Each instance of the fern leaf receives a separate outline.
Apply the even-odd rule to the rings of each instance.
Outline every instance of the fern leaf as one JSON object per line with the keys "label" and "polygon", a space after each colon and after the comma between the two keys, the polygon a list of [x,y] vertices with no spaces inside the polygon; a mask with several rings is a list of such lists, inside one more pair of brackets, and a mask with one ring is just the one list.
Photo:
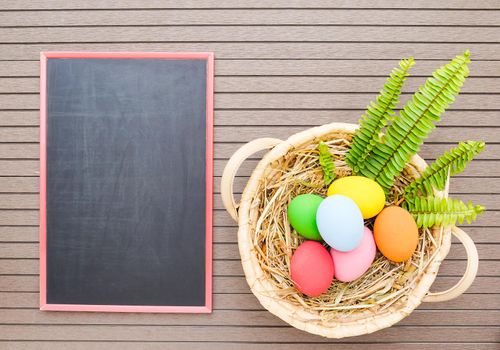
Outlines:
{"label": "fern leaf", "polygon": [[476,219],[477,215],[482,213],[485,209],[485,208],[479,205],[473,205],[471,202],[465,203],[459,200],[450,198],[439,198],[430,196],[432,197],[415,197],[410,201],[404,202],[403,206],[413,215],[418,227],[429,228],[435,226],[445,226],[454,225],[457,221],[461,224],[466,220],[469,224]]}
{"label": "fern leaf", "polygon": [[405,80],[408,75],[408,70],[414,65],[414,61],[411,57],[408,59],[404,59],[399,62],[399,68],[394,68],[376,99],[370,103],[360,121],[360,127],[356,132],[350,149],[346,156],[346,162],[356,174],[360,169],[364,167],[365,161],[376,144],[379,140],[380,133],[390,119],[394,118],[394,111],[399,101],[401,90]]}
{"label": "fern leaf", "polygon": [[405,192],[407,196],[418,195],[419,191],[423,195],[431,195],[434,187],[438,190],[443,190],[445,187],[449,172],[451,176],[461,173],[469,162],[478,154],[484,150],[485,146],[485,142],[473,141],[468,141],[466,142],[460,142],[458,146],[445,153],[434,162],[430,166],[426,168],[421,177],[416,180],[406,187]]}
{"label": "fern leaf", "polygon": [[332,156],[330,152],[329,148],[324,142],[320,142],[318,146],[319,156],[319,162],[322,168],[324,175],[324,185],[328,185],[334,180],[336,176],[334,171],[335,167]]}
{"label": "fern leaf", "polygon": [[451,62],[437,70],[433,74],[406,104],[400,113],[386,130],[381,142],[373,149],[372,156],[366,160],[365,167],[361,169],[361,174],[377,181],[381,186],[387,190],[392,186],[395,177],[401,173],[411,156],[418,152],[420,146],[428,135],[435,127],[435,123],[440,120],[440,116],[454,100],[469,72],[468,67],[470,53],[466,52],[454,58]]}

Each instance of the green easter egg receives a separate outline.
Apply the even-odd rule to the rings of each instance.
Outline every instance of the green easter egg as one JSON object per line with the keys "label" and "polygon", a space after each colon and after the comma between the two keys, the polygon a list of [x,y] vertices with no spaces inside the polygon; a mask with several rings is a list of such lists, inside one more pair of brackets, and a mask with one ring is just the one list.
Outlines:
{"label": "green easter egg", "polygon": [[322,197],[312,194],[303,194],[296,197],[291,201],[288,207],[288,218],[291,225],[299,234],[307,239],[312,240],[321,241],[322,239],[316,224],[316,213],[319,206],[323,199]]}

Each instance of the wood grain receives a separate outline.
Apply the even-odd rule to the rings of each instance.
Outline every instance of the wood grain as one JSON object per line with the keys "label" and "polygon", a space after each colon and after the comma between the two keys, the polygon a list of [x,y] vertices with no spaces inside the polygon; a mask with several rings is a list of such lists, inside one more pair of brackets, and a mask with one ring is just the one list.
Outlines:
{"label": "wood grain", "polygon": [[[39,273],[39,264],[37,258],[15,258],[4,258],[0,260],[0,275],[35,275]],[[459,277],[464,273],[466,258],[463,253],[458,256],[454,253],[445,260],[440,268],[440,275],[445,276],[452,276]],[[223,276],[227,275],[236,276],[244,276],[240,261],[236,260],[225,259],[219,257],[214,261],[213,272],[215,276]],[[485,260],[480,263],[478,276],[495,276],[500,268],[500,261],[496,260]],[[481,245],[479,250],[483,253],[483,256],[487,256],[485,247],[491,249],[491,246]],[[491,255],[497,253],[492,249]],[[454,246],[457,251],[460,247]]]}
{"label": "wood grain", "polygon": [[[215,92],[225,93],[238,92],[304,92],[308,93],[313,92],[333,92],[338,93],[349,92],[358,93],[362,92],[367,93],[377,93],[385,83],[386,77],[294,77],[277,77],[257,76],[259,77],[247,76],[243,77],[237,76],[220,76],[215,82]],[[39,93],[39,78],[18,78],[5,78],[0,81],[0,93]],[[500,84],[497,78],[478,78],[470,77],[462,89],[462,93],[500,93]],[[404,87],[403,94],[412,93],[425,83],[426,77],[409,77]]]}
{"label": "wood grain", "polygon": [[348,57],[354,59],[382,59],[397,60],[404,57],[413,56],[423,60],[428,59],[446,60],[451,58],[467,49],[473,52],[473,58],[479,60],[500,60],[500,44],[475,42],[471,43],[430,43],[424,42],[402,43],[357,43],[342,43],[318,42],[314,43],[300,42],[287,43],[281,42],[264,43],[258,42],[195,42],[187,43],[171,42],[162,36],[157,42],[95,43],[48,43],[40,44],[34,43],[0,44],[0,60],[35,60],[39,58],[40,51],[126,51],[132,48],[136,51],[188,51],[216,52],[219,59],[247,59],[251,58],[264,60],[271,59],[344,59]]}
{"label": "wood grain", "polygon": [[[452,43],[456,42],[465,43],[472,43],[480,36],[483,43],[497,43],[500,32],[500,28],[494,27],[463,27],[459,30],[452,27],[412,27],[402,26],[398,27],[360,26],[351,27],[309,26],[173,26],[166,27],[138,26],[136,27],[69,27],[19,28],[0,28],[0,43],[61,43],[84,42],[96,43],[107,42],[124,42],[124,38],[131,42],[212,42],[216,37],[218,42],[239,42],[246,41],[253,42],[257,41],[264,42],[376,42],[396,41],[401,43],[416,42],[421,42],[423,37],[428,43]],[[388,40],[395,32],[399,33],[396,39]]]}
{"label": "wood grain", "polygon": [[271,2],[264,0],[247,0],[243,1],[233,0],[209,0],[201,2],[196,0],[188,0],[180,2],[173,0],[151,0],[146,3],[140,0],[123,0],[118,3],[112,0],[88,0],[84,2],[76,0],[54,0],[50,1],[38,0],[34,0],[27,3],[21,0],[5,0],[2,4],[2,8],[9,10],[42,9],[54,10],[65,9],[128,9],[135,8],[158,9],[165,8],[170,9],[181,8],[185,9],[204,8],[208,9],[221,8],[292,8],[296,9],[311,8],[336,8],[351,9],[355,8],[372,9],[386,8],[405,9],[417,8],[434,9],[498,9],[498,4],[493,0],[479,0],[472,2],[465,0],[456,0],[448,4],[441,4],[431,0],[416,0],[409,2],[396,2],[389,0],[379,0],[375,2],[368,0],[353,0],[349,1],[337,0],[333,1],[325,0],[320,0],[312,2],[305,0],[278,0]]}
{"label": "wood grain", "polygon": [[[338,341],[321,338],[288,326],[276,327],[268,327],[258,326],[254,327],[236,326],[216,327],[217,331],[213,331],[215,326],[179,326],[129,325],[87,325],[83,326],[73,325],[0,325],[0,339],[7,340],[21,339],[34,340],[83,340],[91,338],[95,340],[107,341],[117,339],[124,341],[230,341],[257,342],[293,342],[334,343]],[[457,342],[482,342],[485,338],[497,340],[499,327],[469,326],[444,327],[440,326],[428,327],[424,333],[419,327],[405,326],[395,326],[376,333],[356,338],[348,338],[341,341],[346,343],[360,342],[415,341],[427,342],[440,337],[453,338]]]}
{"label": "wood grain", "polygon": [[[4,243],[11,242],[16,242],[20,243],[24,242],[29,243],[33,243],[38,241],[38,229],[36,225],[28,226],[30,225],[16,226],[4,225],[0,227],[0,242]],[[491,227],[463,225],[463,227],[474,240],[477,244],[488,243],[496,244],[500,243],[500,235],[498,235],[498,227],[493,226]],[[219,226],[214,228],[214,242],[219,243],[237,243],[237,226]],[[464,257],[464,253],[455,253],[455,250],[449,253],[451,257],[454,254],[460,254]],[[457,252],[460,252],[461,248],[458,244],[457,247]],[[482,256],[480,257],[484,259],[486,257]],[[494,258],[498,258],[497,254]]]}
{"label": "wood grain", "polygon": [[[39,164],[38,160],[0,160],[0,176],[37,176],[39,173]],[[460,175],[463,176],[495,177],[500,176],[500,161],[496,160],[490,161],[486,161],[476,160],[475,162],[471,163],[465,171]],[[242,175],[249,176],[257,164],[258,160],[249,160],[240,167],[239,174]],[[214,175],[220,177],[227,160],[222,160],[216,159],[214,162]],[[264,135],[269,137],[276,136],[270,133]]]}
{"label": "wood grain", "polygon": [[[283,344],[255,342],[181,342],[163,342],[153,341],[151,342],[141,342],[141,349],[148,350],[167,350],[171,349],[178,350],[198,350],[202,349],[223,350],[232,350],[236,348],[244,350],[294,350],[306,348],[312,350],[330,350],[337,347],[346,350],[399,350],[403,347],[409,350],[434,350],[437,345],[442,350],[498,350],[497,343],[461,343],[457,342],[451,343],[433,342],[421,343],[423,342],[405,343],[396,342],[379,344],[370,343],[362,344],[356,344],[342,343],[338,342],[334,344],[330,343],[321,344],[315,343],[287,343]],[[19,341],[2,341],[1,344],[8,350],[48,350],[66,350],[68,345],[73,349],[78,350],[88,350],[90,345],[92,349],[101,350],[116,349],[127,350],[133,350],[137,349],[137,342],[115,341],[108,341],[104,342],[96,341],[82,341],[61,342],[47,341],[41,342]]]}
{"label": "wood grain", "polygon": [[[368,102],[376,97],[375,93],[359,93],[354,94],[342,93],[279,93],[275,92],[267,93],[258,92],[246,93],[234,92],[236,93],[223,93],[215,94],[215,99],[216,109],[358,109],[363,110]],[[449,107],[449,110],[496,110],[498,107],[498,96],[494,94],[485,94],[479,95],[463,94],[457,98],[455,102]],[[20,109],[29,109],[33,110],[39,108],[38,94],[2,94],[0,97],[0,104],[3,109],[15,109],[24,106]],[[407,94],[401,96],[400,103],[403,104],[412,96]]]}
{"label": "wood grain", "polygon": [[[8,241],[10,242],[0,243],[0,252],[3,259],[37,259],[39,256],[39,247],[37,242],[30,242]],[[235,238],[233,241],[225,242],[215,242],[213,256],[215,260],[238,260],[239,256],[238,247]],[[496,260],[500,251],[500,247],[495,243],[487,243],[483,244],[478,244],[477,247],[479,253],[482,259],[491,260]],[[454,245],[447,258],[456,260],[458,259],[462,260],[467,258],[462,246],[458,243]],[[237,228],[234,224],[232,229],[235,236],[236,234]],[[464,269],[461,267],[457,267],[457,271]],[[233,223],[228,223],[227,227],[228,227]]]}
{"label": "wood grain", "polygon": [[[497,350],[500,342],[500,60],[500,6],[497,0],[410,1],[372,0],[275,0],[174,1],[170,0],[85,0],[5,0],[0,3],[0,349],[107,349],[253,349],[280,350],[341,348],[347,350],[430,350]],[[471,74],[458,98],[419,153],[428,160],[432,160],[461,140],[482,139],[488,142],[487,148],[460,176],[453,178],[450,192],[455,197],[483,204],[489,209],[476,223],[463,227],[476,242],[481,260],[478,277],[467,293],[452,301],[432,304],[425,303],[395,327],[369,335],[340,341],[330,341],[295,330],[265,311],[249,290],[244,278],[237,247],[237,226],[224,211],[219,195],[221,174],[227,160],[243,143],[259,137],[285,138],[308,127],[336,121],[356,122],[400,58],[414,55],[417,61],[404,89],[402,104],[434,69],[466,49],[472,50]],[[214,51],[216,55],[214,247],[214,313],[210,315],[102,314],[96,313],[51,313],[38,311],[38,245],[39,131],[38,98],[39,52],[44,50],[123,51]],[[454,239],[448,258],[443,263],[433,290],[442,290],[453,285],[465,269],[465,251]],[[236,178],[235,191],[238,198],[263,152],[244,163]]]}
{"label": "wood grain", "polygon": [[[263,65],[261,60],[247,59],[242,60],[236,59],[220,59],[216,57],[215,76],[261,76],[265,77],[280,76],[352,76],[387,77],[391,69],[397,66],[398,58],[388,60],[378,59],[367,60],[363,59],[295,59],[276,60],[268,59]],[[14,60],[0,61],[0,77],[27,77],[38,78],[39,62],[35,60],[18,61]],[[470,63],[471,78],[480,77],[498,77],[500,73],[500,62],[488,60],[483,61],[476,59]],[[435,68],[446,63],[446,60],[424,60],[419,58],[417,63],[411,70],[411,77],[425,77],[430,75]],[[466,86],[470,83],[468,79]]]}
{"label": "wood grain", "polygon": [[[72,26],[121,26],[125,24],[132,26],[155,26],[220,25],[351,25],[381,25],[380,18],[384,18],[391,26],[399,25],[408,26],[434,26],[440,23],[442,18],[447,17],[446,26],[497,26],[500,19],[500,15],[494,11],[477,10],[471,11],[448,11],[438,10],[430,12],[425,10],[416,9],[406,12],[408,16],[401,16],[401,11],[397,9],[376,9],[376,12],[363,9],[352,9],[348,11],[339,9],[236,9],[195,9],[188,11],[175,9],[139,10],[122,11],[104,10],[99,11],[91,10],[71,10],[59,11],[56,17],[49,11],[0,12],[0,26]],[[267,2],[265,8],[274,3]]]}
{"label": "wood grain", "polygon": [[[364,111],[364,106],[360,106],[359,109],[323,110],[314,109],[304,110],[288,110],[284,109],[262,110],[257,110],[219,109],[215,111],[215,126],[234,125],[242,126],[251,125],[263,126],[268,125],[320,125],[336,121],[340,121],[352,123],[357,123]],[[471,125],[485,127],[500,126],[500,121],[497,110],[489,111],[482,110],[478,111],[473,111],[450,110],[445,112],[439,126],[469,126]],[[0,126],[38,126],[39,122],[38,110],[0,110]]]}

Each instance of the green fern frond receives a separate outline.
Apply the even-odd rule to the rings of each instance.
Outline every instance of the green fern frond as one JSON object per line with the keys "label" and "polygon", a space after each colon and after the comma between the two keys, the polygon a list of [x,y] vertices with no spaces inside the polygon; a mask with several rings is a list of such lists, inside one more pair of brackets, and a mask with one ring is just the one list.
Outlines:
{"label": "green fern frond", "polygon": [[318,146],[319,156],[319,162],[322,168],[324,175],[324,185],[328,185],[334,180],[336,176],[334,171],[335,167],[332,156],[330,152],[329,148],[324,142],[320,142]]}
{"label": "green fern frond", "polygon": [[394,110],[398,103],[402,87],[408,74],[408,70],[414,65],[414,61],[411,57],[408,59],[404,59],[399,62],[399,68],[394,68],[387,80],[383,88],[380,92],[375,101],[370,102],[365,113],[360,121],[360,127],[356,132],[349,151],[346,156],[346,162],[356,174],[360,169],[364,167],[365,161],[370,154],[375,145],[379,142],[379,137],[382,130],[386,125],[388,121],[394,117]]}
{"label": "green fern frond", "polygon": [[417,153],[422,142],[435,127],[434,123],[440,120],[440,116],[454,100],[469,72],[468,66],[470,54],[467,50],[463,55],[456,56],[451,62],[437,70],[433,74],[406,104],[400,113],[386,130],[381,143],[378,143],[365,163],[365,167],[359,170],[361,174],[376,181],[387,191],[392,185],[395,177],[401,173],[411,156]]}
{"label": "green fern frond", "polygon": [[450,198],[439,198],[430,196],[432,197],[415,197],[410,201],[404,202],[403,206],[413,215],[418,227],[429,228],[435,226],[446,226],[453,225],[458,221],[461,225],[465,220],[469,223],[476,219],[477,215],[482,213],[485,209],[485,208],[479,205],[473,205],[471,202],[465,203],[459,200]]}
{"label": "green fern frond", "polygon": [[439,190],[443,190],[445,187],[449,172],[451,176],[461,173],[469,162],[478,154],[484,150],[485,146],[485,142],[475,141],[469,141],[465,142],[460,142],[458,146],[443,154],[423,172],[422,176],[414,181],[405,188],[405,192],[407,196],[412,196],[420,194],[425,195],[429,195],[433,193],[433,188]]}

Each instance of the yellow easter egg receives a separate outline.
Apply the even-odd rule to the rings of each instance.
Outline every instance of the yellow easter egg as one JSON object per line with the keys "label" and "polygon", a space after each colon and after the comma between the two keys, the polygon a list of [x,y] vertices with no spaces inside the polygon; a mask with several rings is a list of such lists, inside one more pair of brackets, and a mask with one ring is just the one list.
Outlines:
{"label": "yellow easter egg", "polygon": [[361,211],[363,218],[366,219],[376,216],[385,206],[385,194],[381,186],[373,180],[360,176],[347,176],[334,181],[330,186],[327,195],[329,196],[337,194],[346,196],[353,200],[357,205]]}

